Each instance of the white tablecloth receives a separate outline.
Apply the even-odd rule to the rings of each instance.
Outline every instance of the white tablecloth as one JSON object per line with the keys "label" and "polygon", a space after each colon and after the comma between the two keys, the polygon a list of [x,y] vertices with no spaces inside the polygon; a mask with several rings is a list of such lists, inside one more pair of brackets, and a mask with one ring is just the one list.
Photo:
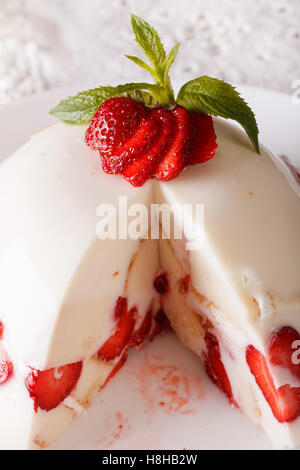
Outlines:
{"label": "white tablecloth", "polygon": [[125,53],[132,54],[139,53],[131,32],[129,16],[131,12],[141,16],[157,27],[166,46],[170,47],[179,41],[182,45],[173,73],[175,79],[185,81],[205,73],[235,83],[245,83],[290,92],[292,82],[300,78],[300,0],[60,0],[0,0],[0,93],[9,101],[41,90],[65,85],[92,86],[145,79],[144,72],[124,58]]}

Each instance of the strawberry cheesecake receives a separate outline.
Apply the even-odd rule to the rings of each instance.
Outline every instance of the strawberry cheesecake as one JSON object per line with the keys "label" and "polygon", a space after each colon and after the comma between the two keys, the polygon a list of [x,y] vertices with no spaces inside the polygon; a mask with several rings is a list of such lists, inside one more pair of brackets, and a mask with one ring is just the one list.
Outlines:
{"label": "strawberry cheesecake", "polygon": [[[185,84],[175,99],[168,72],[178,52],[178,44],[166,55],[157,33],[148,23],[133,15],[132,24],[136,39],[151,64],[132,56],[127,57],[153,75],[154,84],[134,83],[85,91],[63,101],[50,112],[63,121],[34,135],[28,143],[0,165],[0,213],[4,223],[0,238],[0,449],[39,449],[49,447],[75,418],[85,412],[92,400],[125,363],[130,348],[137,348],[171,325],[182,342],[200,357],[209,377],[227,397],[231,405],[239,408],[264,429],[276,446],[293,448],[300,445],[300,188],[295,170],[258,144],[258,130],[253,112],[232,86],[206,75]],[[118,207],[120,196],[127,199],[128,207],[144,207],[147,215],[132,238],[120,232],[120,212],[116,211],[106,223],[116,223],[117,237],[107,238],[106,225],[97,226],[98,207]],[[162,220],[158,237],[152,237],[153,220],[150,215],[153,204],[170,208],[172,230],[169,234]],[[191,210],[182,220],[181,208],[185,205],[204,207],[204,226]],[[193,227],[195,236],[191,250],[185,227]],[[234,118],[247,133],[219,118]]]}

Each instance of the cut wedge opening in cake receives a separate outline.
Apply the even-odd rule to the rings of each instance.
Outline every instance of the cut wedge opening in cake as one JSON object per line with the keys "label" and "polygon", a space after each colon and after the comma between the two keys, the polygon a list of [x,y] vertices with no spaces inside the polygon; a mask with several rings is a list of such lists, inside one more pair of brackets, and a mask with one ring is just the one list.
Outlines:
{"label": "cut wedge opening in cake", "polygon": [[[300,213],[299,196],[291,183],[292,176],[264,149],[259,156],[252,150],[245,136],[233,126],[215,120],[220,146],[214,159],[198,166],[186,168],[177,178],[167,183],[150,179],[143,187],[134,188],[120,177],[104,174],[99,166],[98,155],[84,144],[85,125],[74,127],[58,124],[41,132],[0,166],[0,212],[5,223],[0,234],[0,414],[1,448],[47,448],[76,417],[84,413],[93,399],[125,363],[129,348],[139,349],[143,343],[171,325],[180,340],[200,357],[209,377],[227,397],[231,405],[238,407],[265,430],[276,445],[294,447],[300,443],[300,368],[296,346],[300,339],[300,297],[299,290],[300,268]],[[152,204],[166,204],[170,207],[191,204],[204,204],[204,232],[198,249],[186,250],[186,240],[159,236],[159,240],[149,238],[149,230],[135,239],[99,239],[96,234],[98,204],[111,204],[117,207],[119,196],[126,196],[130,203],[144,204],[150,210]],[[183,223],[175,210],[173,217],[174,226]]]}

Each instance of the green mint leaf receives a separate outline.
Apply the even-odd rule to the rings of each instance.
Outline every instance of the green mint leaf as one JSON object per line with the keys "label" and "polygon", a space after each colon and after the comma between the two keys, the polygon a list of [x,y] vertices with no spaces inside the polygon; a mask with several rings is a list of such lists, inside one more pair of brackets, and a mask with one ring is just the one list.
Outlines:
{"label": "green mint leaf", "polygon": [[[76,95],[63,100],[54,108],[49,112],[62,121],[68,124],[86,124],[90,122],[93,116],[103,102],[110,98],[120,96],[127,94],[133,97],[136,90],[141,90],[141,94],[150,101],[150,96],[157,100],[164,96],[165,92],[163,88],[158,85],[153,85],[145,83],[131,83],[127,84],[121,85],[115,87],[107,86],[93,89],[81,92]],[[151,92],[146,94],[144,90]]]}
{"label": "green mint leaf", "polygon": [[145,55],[149,60],[152,67],[155,72],[154,79],[161,85],[163,85],[163,73],[166,54],[157,31],[147,23],[147,22],[135,15],[131,15],[131,21],[136,40],[138,44],[141,48]]}
{"label": "green mint leaf", "polygon": [[98,88],[89,90],[78,93],[76,96],[69,97],[63,100],[55,107],[49,113],[67,124],[84,124],[89,123],[95,113],[101,104],[106,100],[112,97],[111,91],[100,87]]}
{"label": "green mint leaf", "polygon": [[222,81],[204,76],[186,83],[181,89],[177,98],[177,103],[189,110],[222,117],[226,119],[232,119],[238,122],[244,128],[250,139],[257,153],[260,153],[259,147],[258,136],[259,131],[254,113],[234,87]]}
{"label": "green mint leaf", "polygon": [[180,45],[180,43],[179,43],[175,45],[168,54],[165,61],[164,68],[164,82],[166,82],[167,81],[169,72],[172,65],[176,58]]}
{"label": "green mint leaf", "polygon": [[168,92],[170,104],[171,104],[175,103],[173,87],[172,87],[170,78],[169,73],[171,67],[173,63],[176,58],[180,45],[180,43],[177,43],[171,50],[168,54],[165,61],[164,68],[164,85]]}
{"label": "green mint leaf", "polygon": [[146,63],[142,60],[137,57],[128,55],[125,55],[128,59],[132,61],[139,66],[148,72],[153,76],[155,75],[155,71]]}

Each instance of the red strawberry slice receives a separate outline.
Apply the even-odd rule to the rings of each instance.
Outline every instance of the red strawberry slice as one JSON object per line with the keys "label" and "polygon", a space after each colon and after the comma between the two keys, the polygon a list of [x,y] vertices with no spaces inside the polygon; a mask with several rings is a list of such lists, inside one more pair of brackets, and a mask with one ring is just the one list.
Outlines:
{"label": "red strawberry slice", "polygon": [[169,285],[167,275],[164,273],[162,273],[155,278],[154,283],[154,287],[157,292],[161,295],[162,295],[166,294],[169,290]]}
{"label": "red strawberry slice", "polygon": [[[0,348],[0,385],[4,383],[12,376],[13,370],[13,365],[11,361],[7,360],[7,356],[4,350]],[[4,327],[2,322],[0,320],[0,342],[3,338],[3,335]]]}
{"label": "red strawberry slice", "polygon": [[44,410],[49,411],[57,407],[71,392],[75,387],[81,374],[82,368],[82,361],[80,361],[75,363],[69,364],[56,368],[52,368],[42,371],[32,369],[25,379],[25,384],[29,392],[30,396],[34,401],[34,408],[37,413],[38,407]]}
{"label": "red strawberry slice", "polygon": [[115,320],[117,320],[122,317],[122,316],[127,314],[128,307],[127,304],[127,298],[122,297],[120,296],[117,300],[116,305],[114,311],[114,316]]}
{"label": "red strawberry slice", "polygon": [[186,295],[188,293],[190,285],[190,275],[186,275],[186,276],[180,279],[179,282],[179,290],[181,294]]}
{"label": "red strawberry slice", "polygon": [[103,103],[93,117],[91,123],[86,132],[85,140],[88,146],[95,150],[99,150],[103,152],[109,151],[114,152],[130,137],[137,127],[140,121],[147,113],[146,108],[140,103],[127,97],[120,97],[116,98],[111,98]]}
{"label": "red strawberry slice", "polygon": [[189,152],[187,159],[188,164],[192,165],[205,162],[214,157],[217,149],[216,136],[214,129],[213,121],[211,117],[203,114],[193,112],[189,114],[192,124],[192,130],[190,147]]}
{"label": "red strawberry slice", "polygon": [[142,186],[148,179],[154,177],[156,169],[161,159],[169,147],[173,134],[175,126],[174,125],[174,119],[171,113],[163,109],[154,109],[147,119],[155,121],[160,131],[157,138],[147,151],[142,153],[142,155],[129,165],[121,174],[134,186]]}
{"label": "red strawberry slice", "polygon": [[131,346],[137,349],[146,339],[149,336],[152,329],[153,321],[152,313],[150,309],[144,318],[139,328],[134,333],[131,339]]}
{"label": "red strawberry slice", "polygon": [[107,341],[102,345],[98,351],[98,357],[106,361],[111,361],[119,357],[129,342],[133,332],[136,320],[137,313],[135,307],[129,311],[126,308],[126,312],[121,315],[118,321],[113,335],[109,337]]}
{"label": "red strawberry slice", "polygon": [[100,390],[102,390],[112,378],[116,375],[118,371],[122,368],[126,361],[128,356],[128,349],[126,349],[119,360],[114,367],[111,372],[108,376],[103,384],[100,388]]}
{"label": "red strawberry slice", "polygon": [[221,359],[219,343],[216,337],[210,332],[206,332],[205,337],[205,341],[207,348],[207,353],[204,354],[205,366],[207,374],[215,385],[227,396],[231,404],[237,406],[234,399],[230,382],[225,368]]}
{"label": "red strawberry slice", "polygon": [[174,138],[171,145],[163,158],[160,162],[156,170],[156,174],[155,175],[157,179],[167,181],[176,177],[180,173],[181,173],[185,165],[187,151],[189,147],[189,143],[191,130],[191,122],[189,114],[183,107],[177,106],[171,113],[175,119],[176,125],[174,134]]}
{"label": "red strawberry slice", "polygon": [[163,309],[159,309],[155,316],[154,320],[155,320],[154,326],[150,336],[150,337],[151,342],[154,338],[154,337],[164,332],[169,330],[171,327],[169,320],[166,315]]}
{"label": "red strawberry slice", "polygon": [[217,147],[212,118],[201,114],[188,112],[182,106],[176,106],[172,111],[161,108],[150,109],[130,98],[122,97],[118,98],[112,98],[103,103],[95,114],[89,127],[86,132],[86,142],[93,150],[99,150],[103,170],[110,174],[121,174],[134,186],[141,186],[149,179],[155,177],[161,180],[168,181],[176,177],[188,165],[205,162],[214,156]]}
{"label": "red strawberry slice", "polygon": [[4,383],[11,377],[13,370],[13,366],[11,362],[7,360],[0,360],[0,385]]}
{"label": "red strawberry slice", "polygon": [[291,387],[289,384],[281,386],[278,390],[275,386],[269,367],[265,358],[254,346],[251,345],[247,347],[246,356],[247,362],[251,372],[255,378],[257,384],[261,390],[266,400],[269,404],[276,419],[281,423],[286,423],[294,421],[298,417],[300,416],[300,387]]}
{"label": "red strawberry slice", "polygon": [[287,326],[273,332],[269,340],[269,344],[268,348],[269,358],[271,364],[284,367],[290,370],[293,375],[300,379],[300,362],[297,364],[300,358],[300,354],[298,354],[299,359],[296,358],[297,350],[300,351],[300,334],[296,330],[291,327]]}

